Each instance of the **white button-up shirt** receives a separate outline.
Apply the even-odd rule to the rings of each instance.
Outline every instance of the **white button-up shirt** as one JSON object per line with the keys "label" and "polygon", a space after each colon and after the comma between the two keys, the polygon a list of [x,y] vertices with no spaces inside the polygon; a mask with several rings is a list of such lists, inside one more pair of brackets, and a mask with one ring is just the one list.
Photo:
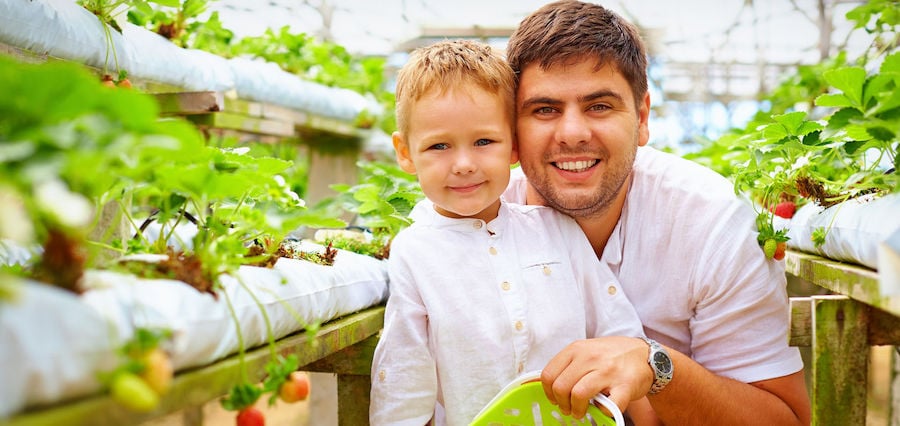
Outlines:
{"label": "white button-up shirt", "polygon": [[642,336],[643,332],[635,311],[610,270],[596,258],[583,232],[572,219],[546,207],[502,204],[498,217],[487,224],[477,219],[452,219],[437,214],[426,199],[414,210],[415,223],[393,239],[389,264],[390,292],[382,335],[374,356],[370,417],[372,425],[424,425],[434,414],[436,425],[467,425],[497,392],[523,372],[542,369],[553,356],[574,340],[605,335]]}
{"label": "white button-up shirt", "polygon": [[[638,149],[630,186],[620,219],[602,254],[601,261],[615,274],[638,313],[647,335],[691,357],[713,373],[748,383],[785,376],[801,370],[803,366],[798,349],[788,345],[789,307],[783,261],[767,260],[757,241],[756,214],[748,201],[735,196],[732,183],[709,169],[688,160],[646,146]],[[504,198],[512,202],[525,202],[526,181],[521,169],[515,169]]]}

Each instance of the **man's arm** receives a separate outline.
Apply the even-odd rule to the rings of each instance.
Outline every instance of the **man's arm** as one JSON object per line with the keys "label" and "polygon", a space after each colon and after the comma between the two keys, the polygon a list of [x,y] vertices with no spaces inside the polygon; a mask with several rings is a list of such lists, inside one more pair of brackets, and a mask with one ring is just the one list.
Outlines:
{"label": "man's arm", "polygon": [[[715,375],[688,357],[667,347],[674,364],[673,380],[658,394],[648,397],[658,417],[667,425],[741,424],[806,425],[810,424],[810,408],[802,371],[783,377],[748,384]],[[549,362],[542,375],[542,381],[548,398],[558,404],[563,413],[584,416],[589,399],[603,391],[622,409],[631,401],[646,395],[653,380],[653,373],[647,362],[649,351],[647,344],[640,339],[621,337],[602,337],[572,343]]]}
{"label": "man's arm", "polygon": [[658,416],[668,425],[729,424],[810,425],[810,404],[802,371],[787,376],[756,382],[749,384],[715,375],[688,357],[667,347],[675,367],[673,379],[662,392],[648,397]]}

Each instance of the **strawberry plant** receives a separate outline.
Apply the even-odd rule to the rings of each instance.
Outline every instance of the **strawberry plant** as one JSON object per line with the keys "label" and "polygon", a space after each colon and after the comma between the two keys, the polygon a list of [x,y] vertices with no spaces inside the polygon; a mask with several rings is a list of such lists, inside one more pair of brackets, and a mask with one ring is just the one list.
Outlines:
{"label": "strawberry plant", "polygon": [[337,238],[332,241],[337,247],[379,257],[386,257],[387,251],[385,247],[393,236],[411,223],[408,215],[417,202],[425,198],[415,178],[399,169],[395,164],[378,162],[362,163],[357,163],[362,171],[361,183],[355,185],[337,184],[330,187],[338,193],[337,196],[323,201],[316,208],[327,214],[336,214],[340,211],[349,211],[358,214],[356,220],[373,232],[373,241],[363,242],[358,240]]}
{"label": "strawberry plant", "polygon": [[[194,31],[203,25],[199,20],[199,16],[207,10],[210,0],[176,0],[164,3],[157,2],[160,7],[153,8],[149,3],[135,4],[127,13],[128,20],[136,25],[147,28],[168,39],[180,47],[188,47],[188,39]],[[218,14],[214,18],[218,20]]]}
{"label": "strawberry plant", "polygon": [[[900,139],[900,52],[888,53],[900,31],[900,15],[893,13],[888,0],[877,0],[855,8],[846,15],[858,28],[873,34],[873,45],[855,61],[848,60],[845,52],[816,65],[800,67],[797,74],[787,80],[766,99],[771,108],[761,112],[743,129],[736,129],[709,143],[701,151],[685,156],[705,164],[734,180],[736,192],[748,194],[758,203],[767,228],[760,227],[762,247],[769,238],[779,239],[770,228],[771,216],[781,204],[781,216],[788,215],[788,203],[802,204],[811,202],[826,207],[869,193],[883,194],[900,191],[899,152]],[[823,242],[826,229],[815,232],[813,238],[818,246]]]}
{"label": "strawberry plant", "polygon": [[[99,19],[104,31],[107,50],[101,77],[104,84],[116,86],[131,87],[131,83],[127,78],[127,71],[120,68],[111,30],[114,30],[121,34],[123,30],[116,19],[123,12],[129,8],[137,8],[150,9],[149,3],[154,3],[177,6],[179,0],[78,0],[78,4],[95,15]],[[113,60],[117,77],[115,79],[110,75],[109,68],[110,53]]]}

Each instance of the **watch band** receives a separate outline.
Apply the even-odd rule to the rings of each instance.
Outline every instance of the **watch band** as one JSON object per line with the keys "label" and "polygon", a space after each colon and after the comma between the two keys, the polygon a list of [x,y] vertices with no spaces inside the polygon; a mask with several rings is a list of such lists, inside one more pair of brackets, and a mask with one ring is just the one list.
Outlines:
{"label": "watch band", "polygon": [[670,357],[665,349],[657,342],[651,339],[645,337],[641,337],[650,347],[648,362],[654,373],[654,379],[648,394],[653,395],[659,393],[671,380],[673,376],[674,367]]}

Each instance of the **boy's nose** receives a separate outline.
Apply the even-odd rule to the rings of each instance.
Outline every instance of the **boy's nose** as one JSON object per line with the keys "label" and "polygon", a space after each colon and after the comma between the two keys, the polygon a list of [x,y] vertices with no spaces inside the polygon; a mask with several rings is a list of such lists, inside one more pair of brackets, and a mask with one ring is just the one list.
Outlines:
{"label": "boy's nose", "polygon": [[464,174],[473,172],[476,168],[475,161],[469,153],[465,152],[460,152],[454,157],[453,170],[452,170],[454,174]]}

